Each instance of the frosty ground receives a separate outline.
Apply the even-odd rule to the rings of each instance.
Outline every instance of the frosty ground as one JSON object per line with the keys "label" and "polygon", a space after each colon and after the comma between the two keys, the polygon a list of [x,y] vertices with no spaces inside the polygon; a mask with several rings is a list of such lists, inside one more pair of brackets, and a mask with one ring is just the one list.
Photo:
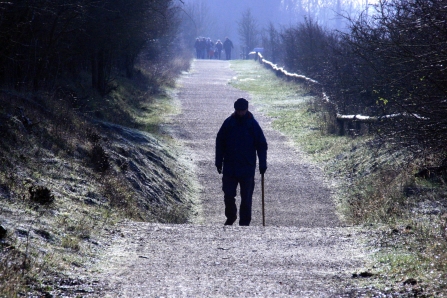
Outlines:
{"label": "frosty ground", "polygon": [[176,92],[182,111],[180,115],[175,116],[165,130],[184,145],[184,158],[188,159],[194,170],[199,187],[199,193],[196,204],[196,213],[190,224],[180,225],[170,225],[129,222],[123,223],[110,233],[110,244],[91,276],[101,285],[101,290],[94,292],[100,297],[288,297],[338,297],[349,296],[353,287],[352,274],[361,270],[367,252],[364,232],[358,228],[346,226],[337,216],[330,188],[317,165],[309,163],[298,148],[293,148],[288,139],[272,128],[270,119],[257,112],[255,105],[251,104],[249,108],[264,130],[269,146],[265,189],[266,205],[266,227],[262,227],[260,183],[259,173],[255,178],[257,184],[253,202],[253,219],[250,227],[222,226],[225,221],[221,179],[214,166],[214,144],[216,134],[222,122],[233,112],[233,103],[239,96],[250,100],[250,95],[232,87],[228,82],[237,75],[231,70],[229,61],[201,60],[194,62],[191,70],[180,78]]}

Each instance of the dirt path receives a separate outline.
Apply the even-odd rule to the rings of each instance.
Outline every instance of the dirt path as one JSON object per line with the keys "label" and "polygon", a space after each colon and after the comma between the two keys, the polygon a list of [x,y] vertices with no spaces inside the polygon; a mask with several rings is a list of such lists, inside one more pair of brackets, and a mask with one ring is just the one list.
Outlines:
{"label": "dirt path", "polygon": [[[233,103],[237,98],[242,97],[251,100],[249,95],[228,85],[228,81],[236,74],[230,69],[228,62],[211,60],[199,60],[194,65],[190,74],[182,77],[178,96],[182,104],[182,113],[176,120],[175,135],[186,143],[191,150],[192,157],[197,167],[200,185],[202,186],[201,201],[203,201],[203,223],[208,224],[222,224],[225,220],[223,212],[223,196],[221,188],[221,176],[217,173],[214,164],[215,137],[224,120],[233,112]],[[289,146],[288,140],[277,132],[272,130],[269,120],[257,113],[254,105],[250,104],[249,108],[259,122],[264,131],[269,146],[268,153],[268,170],[265,175],[267,225],[279,226],[320,227],[332,227],[339,224],[338,220],[334,213],[334,209],[329,190],[324,187],[319,171],[303,161],[299,153]],[[254,195],[253,221],[251,225],[262,225],[260,196],[260,174],[255,179],[257,185]]]}
{"label": "dirt path", "polygon": [[223,121],[232,112],[233,102],[239,97],[250,99],[249,95],[228,85],[228,81],[235,75],[226,61],[211,61],[203,60],[194,62],[191,72],[181,77],[178,95],[182,105],[182,114],[176,118],[171,129],[175,137],[183,141],[195,166],[201,190],[202,211],[195,220],[198,224],[184,225],[169,225],[134,223],[123,224],[98,267],[97,279],[108,283],[101,296],[116,297],[267,297],[337,297],[347,293],[352,280],[351,275],[361,266],[364,255],[363,248],[359,243],[363,236],[362,232],[354,228],[343,227],[335,214],[329,190],[324,186],[322,176],[318,169],[304,162],[297,151],[290,147],[286,138],[273,130],[268,119],[257,113],[254,104],[249,107],[264,130],[269,145],[266,184],[267,227],[262,227],[259,174],[256,178],[257,185],[254,197],[253,221],[251,227],[224,227],[223,202],[220,177],[214,166],[214,143],[216,134]]}

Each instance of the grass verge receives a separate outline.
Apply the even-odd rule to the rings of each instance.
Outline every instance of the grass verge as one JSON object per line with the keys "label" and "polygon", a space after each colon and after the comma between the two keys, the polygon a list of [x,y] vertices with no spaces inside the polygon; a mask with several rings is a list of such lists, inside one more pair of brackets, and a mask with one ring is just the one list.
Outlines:
{"label": "grass verge", "polygon": [[231,67],[238,75],[230,82],[234,87],[247,91],[258,110],[271,118],[273,127],[288,136],[295,146],[306,153],[310,161],[319,164],[337,191],[336,200],[338,212],[347,223],[362,225],[371,232],[371,246],[376,252],[367,267],[373,273],[358,283],[358,295],[380,295],[384,293],[401,296],[447,296],[447,256],[445,252],[447,247],[447,206],[445,188],[442,180],[432,181],[415,177],[418,168],[432,157],[428,156],[424,161],[412,159],[409,152],[397,152],[389,150],[385,144],[381,144],[374,136],[335,136],[328,133],[328,124],[323,120],[329,118],[326,111],[318,104],[318,100],[301,85],[284,81],[254,61],[231,61]]}

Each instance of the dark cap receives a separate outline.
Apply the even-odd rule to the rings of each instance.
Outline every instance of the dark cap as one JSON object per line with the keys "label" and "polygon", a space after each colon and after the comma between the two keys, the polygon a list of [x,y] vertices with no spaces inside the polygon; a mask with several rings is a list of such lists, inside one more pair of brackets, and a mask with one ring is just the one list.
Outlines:
{"label": "dark cap", "polygon": [[240,98],[235,101],[234,106],[235,110],[247,110],[248,108],[248,102],[247,100],[243,98]]}

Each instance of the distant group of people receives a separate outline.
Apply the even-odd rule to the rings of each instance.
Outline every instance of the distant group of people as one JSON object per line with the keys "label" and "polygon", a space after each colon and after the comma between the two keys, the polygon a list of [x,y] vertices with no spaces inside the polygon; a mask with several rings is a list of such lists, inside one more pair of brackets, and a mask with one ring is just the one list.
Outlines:
{"label": "distant group of people", "polygon": [[214,43],[210,38],[198,37],[195,42],[194,46],[196,50],[196,59],[221,59],[221,55],[223,50],[225,53],[225,59],[230,61],[231,57],[231,52],[234,47],[232,42],[227,36],[223,44],[220,39]]}

